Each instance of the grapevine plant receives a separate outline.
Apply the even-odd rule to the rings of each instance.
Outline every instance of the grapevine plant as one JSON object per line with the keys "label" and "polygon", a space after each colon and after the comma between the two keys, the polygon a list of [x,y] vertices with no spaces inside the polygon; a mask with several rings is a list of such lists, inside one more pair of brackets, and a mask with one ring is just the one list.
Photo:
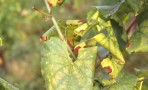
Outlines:
{"label": "grapevine plant", "polygon": [[[52,7],[60,6],[65,0],[44,0],[46,6],[48,10],[49,14],[44,14],[50,17],[54,24],[48,31],[43,34],[40,38],[42,42],[41,47],[41,69],[43,76],[45,80],[47,90],[141,90],[144,77],[137,74],[135,75],[129,73],[124,69],[123,69],[125,62],[124,54],[130,54],[134,52],[148,52],[148,0],[99,0],[99,6],[93,6],[91,10],[87,13],[86,21],[79,20],[67,20],[64,24],[60,21],[56,21],[56,20],[52,13]],[[102,49],[107,53],[102,54]]]}

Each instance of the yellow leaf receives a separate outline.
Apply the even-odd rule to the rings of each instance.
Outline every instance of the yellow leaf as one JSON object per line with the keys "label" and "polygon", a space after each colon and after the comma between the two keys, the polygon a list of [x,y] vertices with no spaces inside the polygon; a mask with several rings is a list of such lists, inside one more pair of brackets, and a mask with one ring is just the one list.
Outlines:
{"label": "yellow leaf", "polygon": [[74,30],[74,33],[80,36],[83,36],[86,32],[87,27],[88,29],[88,25],[89,24],[85,23],[79,26],[79,27]]}
{"label": "yellow leaf", "polygon": [[99,16],[99,11],[97,10],[91,18],[91,19],[96,20]]}
{"label": "yellow leaf", "polygon": [[108,58],[103,59],[103,61],[101,63],[102,67],[107,69],[109,72],[109,74],[112,79],[116,78],[119,73],[123,67],[123,64],[119,64],[118,61],[118,59],[114,57],[112,59]]}
{"label": "yellow leaf", "polygon": [[104,35],[106,34],[101,33],[95,36],[94,37],[93,39],[95,40],[101,45],[111,52],[112,56],[113,54],[118,60],[119,58],[119,63],[124,64],[125,62],[121,52],[119,48],[118,42],[117,41],[115,37],[109,37],[111,36],[108,37]]}

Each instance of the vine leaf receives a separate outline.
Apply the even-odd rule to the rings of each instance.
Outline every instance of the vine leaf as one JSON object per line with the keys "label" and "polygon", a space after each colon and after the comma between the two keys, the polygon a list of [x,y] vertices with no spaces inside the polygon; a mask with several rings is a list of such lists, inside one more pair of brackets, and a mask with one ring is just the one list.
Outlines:
{"label": "vine leaf", "polygon": [[42,58],[41,56],[41,65],[43,77],[44,77],[47,89],[48,90],[91,90],[93,89],[93,85],[94,69],[97,50],[97,47],[81,48],[79,51],[77,59],[75,62],[72,62],[72,60],[69,55],[65,42],[64,42],[57,38],[51,37],[50,40],[46,41],[42,46],[41,51]]}
{"label": "vine leaf", "polygon": [[93,20],[97,20],[99,16],[99,11],[95,8],[91,10],[90,10],[87,15],[87,19],[86,17],[87,22],[91,24],[92,21],[93,23]]}
{"label": "vine leaf", "polygon": [[108,30],[108,34],[105,35],[104,33],[100,33],[93,37],[94,41],[95,40],[101,45],[111,52],[111,54],[115,56],[119,61],[120,64],[124,64],[125,62],[122,54],[119,47],[118,42],[114,33],[111,27],[110,27],[106,29]]}
{"label": "vine leaf", "polygon": [[116,12],[116,10],[117,12],[119,8],[122,4],[123,2],[124,4],[125,0],[120,0],[120,3],[119,0],[109,0],[111,1],[103,0],[99,0],[99,5],[98,6],[94,6],[101,12],[101,14],[106,18],[110,16]]}
{"label": "vine leaf", "polygon": [[148,12],[147,11],[143,13],[137,17],[138,24],[139,26],[139,30],[138,30],[134,33],[129,41],[129,47],[128,45],[127,50],[129,53],[134,52],[147,52],[148,50],[148,29],[147,31],[148,25]]}
{"label": "vine leaf", "polygon": [[132,8],[135,13],[140,13],[148,9],[148,1],[146,0],[127,0],[127,5],[128,3],[131,8],[131,10]]}
{"label": "vine leaf", "polygon": [[118,75],[116,82],[117,80],[117,82],[111,85],[107,90],[135,90],[135,88],[137,81],[137,77],[133,75],[128,73],[123,72],[119,74],[119,77]]}
{"label": "vine leaf", "polygon": [[83,36],[87,31],[88,25],[89,24],[85,23],[79,26],[79,27],[74,30],[74,33],[80,36]]}
{"label": "vine leaf", "polygon": [[101,65],[102,67],[107,69],[109,73],[111,79],[112,77],[112,79],[116,78],[119,73],[122,69],[123,68],[123,64],[119,64],[118,61],[119,60],[114,57],[111,58],[107,57],[109,58],[105,58],[101,63]]}
{"label": "vine leaf", "polygon": [[126,47],[127,37],[126,31],[123,29],[124,28],[120,26],[116,21],[112,20],[111,19],[111,23],[116,36],[119,46],[121,51],[125,50]]}

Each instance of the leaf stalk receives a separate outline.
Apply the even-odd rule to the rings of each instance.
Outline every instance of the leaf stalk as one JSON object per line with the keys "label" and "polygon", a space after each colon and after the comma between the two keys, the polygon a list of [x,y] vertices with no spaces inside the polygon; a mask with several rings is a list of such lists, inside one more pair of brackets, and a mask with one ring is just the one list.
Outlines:
{"label": "leaf stalk", "polygon": [[71,49],[67,43],[60,29],[58,24],[57,23],[56,19],[55,18],[51,13],[51,9],[49,5],[47,0],[44,0],[45,3],[48,11],[51,16],[52,21],[54,25],[55,26],[60,38],[65,42],[66,42],[68,50],[72,56],[74,60],[75,59],[76,61],[76,58]]}

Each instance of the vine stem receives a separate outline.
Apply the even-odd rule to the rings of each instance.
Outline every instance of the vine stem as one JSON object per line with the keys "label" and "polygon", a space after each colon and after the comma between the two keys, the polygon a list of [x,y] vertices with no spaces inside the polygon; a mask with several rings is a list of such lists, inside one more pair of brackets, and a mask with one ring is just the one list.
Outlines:
{"label": "vine stem", "polygon": [[[76,61],[76,58],[71,49],[67,43],[59,27],[59,25],[58,25],[56,20],[52,14],[51,17],[51,18],[54,25],[55,26],[60,38],[65,42],[66,42],[66,43],[68,50],[72,56],[74,60],[75,59]],[[45,3],[48,11],[49,13],[50,15],[51,13],[51,9],[49,5],[47,0],[44,0]]]}

